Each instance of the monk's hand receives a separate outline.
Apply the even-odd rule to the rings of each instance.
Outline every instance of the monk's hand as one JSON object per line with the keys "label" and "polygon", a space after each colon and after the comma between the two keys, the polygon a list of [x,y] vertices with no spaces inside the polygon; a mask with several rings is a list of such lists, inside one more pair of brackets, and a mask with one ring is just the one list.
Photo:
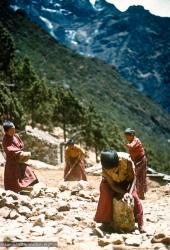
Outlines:
{"label": "monk's hand", "polygon": [[19,158],[20,162],[25,162],[29,160],[31,156],[31,152],[29,152],[21,151]]}
{"label": "monk's hand", "polygon": [[133,196],[129,193],[125,193],[122,199],[122,201],[127,203],[129,207],[133,207],[134,205],[134,201]]}

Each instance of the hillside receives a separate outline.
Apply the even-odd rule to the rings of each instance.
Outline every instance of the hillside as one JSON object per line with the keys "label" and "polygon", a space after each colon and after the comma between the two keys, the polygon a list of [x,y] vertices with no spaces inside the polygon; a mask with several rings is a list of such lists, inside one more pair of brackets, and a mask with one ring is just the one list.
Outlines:
{"label": "hillside", "polygon": [[131,85],[125,84],[117,72],[114,67],[108,65],[97,59],[85,58],[72,52],[56,42],[46,33],[34,24],[22,12],[14,13],[3,6],[1,9],[0,20],[3,24],[12,34],[17,48],[18,57],[29,56],[38,73],[43,77],[46,77],[51,86],[60,84],[73,89],[76,94],[86,100],[86,102],[92,102],[102,111],[106,118],[106,122],[110,122],[114,119],[122,131],[126,127],[132,126],[134,128],[146,147],[150,165],[159,170],[168,172],[170,168],[170,156],[167,150],[169,146],[168,141],[170,137],[170,116],[166,113],[157,105],[152,101],[135,90]]}
{"label": "hillside", "polygon": [[170,18],[165,18],[153,15],[141,6],[131,6],[127,11],[121,12],[113,5],[104,0],[96,0],[94,4],[87,0],[59,0],[56,5],[56,0],[44,1],[32,0],[28,1],[10,0],[11,6],[15,9],[19,8],[25,10],[32,21],[38,24],[57,40],[69,48],[81,54],[101,59],[110,64],[115,66],[124,78],[133,83],[139,91],[143,92],[152,97],[152,99],[161,104],[166,109],[170,112],[170,101],[169,97],[170,85],[170,64],[168,59],[170,55],[169,43],[170,39]]}

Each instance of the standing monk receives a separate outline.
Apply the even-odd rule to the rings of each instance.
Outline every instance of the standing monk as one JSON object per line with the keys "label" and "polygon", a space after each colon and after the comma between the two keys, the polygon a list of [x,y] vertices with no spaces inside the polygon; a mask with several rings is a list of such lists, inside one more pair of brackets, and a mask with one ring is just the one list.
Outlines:
{"label": "standing monk", "polygon": [[147,189],[147,160],[145,155],[145,151],[143,146],[141,142],[135,135],[135,131],[130,128],[128,128],[124,131],[125,137],[129,143],[125,145],[128,149],[130,155],[135,165],[136,179],[136,186],[138,195],[140,199],[144,199],[145,198],[144,194],[146,193]]}
{"label": "standing monk", "polygon": [[64,180],[67,181],[76,181],[83,180],[87,181],[87,179],[85,171],[84,152],[77,144],[76,146],[74,142],[71,138],[66,144],[65,159],[65,163],[66,163],[64,171]]}
{"label": "standing monk", "polygon": [[5,190],[10,190],[15,192],[19,192],[23,189],[38,182],[37,178],[34,173],[30,168],[30,167],[24,162],[28,160],[31,154],[30,152],[24,152],[23,149],[24,146],[22,141],[19,136],[15,133],[15,127],[13,123],[9,121],[7,121],[3,123],[3,127],[5,134],[3,138],[3,146],[6,156],[6,160],[4,176],[4,182]]}

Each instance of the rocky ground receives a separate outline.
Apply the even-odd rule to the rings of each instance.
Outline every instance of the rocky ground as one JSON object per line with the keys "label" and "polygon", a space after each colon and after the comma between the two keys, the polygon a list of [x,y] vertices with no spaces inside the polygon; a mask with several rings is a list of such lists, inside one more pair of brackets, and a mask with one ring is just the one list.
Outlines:
{"label": "rocky ground", "polygon": [[[170,204],[170,183],[163,186],[151,180],[149,184],[150,188],[145,201],[143,201],[144,211],[144,216],[146,233],[140,234],[137,229],[131,234],[126,234],[108,233],[102,232],[99,228],[100,224],[94,223],[93,219],[96,209],[99,193],[98,189],[100,181],[100,176],[88,176],[88,183],[83,181],[77,182],[62,182],[63,170],[51,169],[37,169],[35,171],[40,181],[28,195],[19,195],[9,191],[4,191],[3,186],[3,166],[0,169],[0,182],[1,186],[0,191],[0,242],[5,242],[8,244],[12,241],[17,242],[40,242],[41,247],[39,249],[87,250],[136,249],[170,249],[170,214],[169,210]],[[20,246],[11,245],[7,245],[9,249],[18,249]],[[19,245],[26,246],[25,249],[36,249],[31,245]],[[53,245],[42,245],[43,241]],[[0,249],[8,249],[3,246]]]}

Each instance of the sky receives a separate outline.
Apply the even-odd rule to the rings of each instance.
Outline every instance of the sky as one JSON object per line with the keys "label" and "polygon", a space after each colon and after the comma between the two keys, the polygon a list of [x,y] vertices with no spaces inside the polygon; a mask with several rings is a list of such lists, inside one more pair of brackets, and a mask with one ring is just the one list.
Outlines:
{"label": "sky", "polygon": [[144,6],[144,8],[148,10],[153,14],[159,16],[165,16],[170,17],[170,0],[106,0],[107,2],[112,3],[116,6],[119,10],[124,11],[130,6],[133,5],[140,5]]}

